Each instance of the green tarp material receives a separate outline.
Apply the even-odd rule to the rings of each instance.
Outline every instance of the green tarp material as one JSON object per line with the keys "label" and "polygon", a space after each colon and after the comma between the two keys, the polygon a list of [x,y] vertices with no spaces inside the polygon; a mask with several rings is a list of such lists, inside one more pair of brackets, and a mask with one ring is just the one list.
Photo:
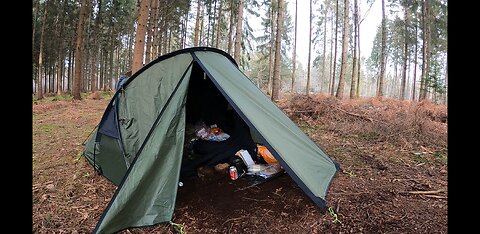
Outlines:
{"label": "green tarp material", "polygon": [[325,197],[330,183],[339,166],[306,135],[238,69],[232,58],[224,52],[213,48],[197,47],[173,52],[154,60],[132,76],[114,96],[106,110],[111,109],[114,102],[117,107],[119,139],[112,138],[96,131],[87,142],[84,155],[106,177],[119,186],[95,228],[95,233],[112,233],[131,227],[147,226],[172,220],[177,191],[184,140],[185,128],[185,107],[189,81],[193,62],[197,62],[251,129],[269,149],[294,180],[319,207],[325,207]]}

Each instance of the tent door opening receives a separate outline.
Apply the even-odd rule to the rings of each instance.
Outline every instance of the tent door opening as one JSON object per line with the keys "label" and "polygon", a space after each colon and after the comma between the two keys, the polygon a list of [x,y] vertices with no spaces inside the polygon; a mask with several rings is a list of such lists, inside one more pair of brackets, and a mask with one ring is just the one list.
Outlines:
{"label": "tent door opening", "polygon": [[[232,107],[227,100],[199,65],[195,62],[192,67],[192,71],[189,83],[186,106],[186,118],[185,141],[184,153],[182,163],[180,178],[192,177],[197,175],[197,169],[202,166],[208,166],[212,167],[218,164],[228,162],[230,158],[234,156],[236,152],[242,149],[247,150],[252,155],[256,155],[256,151],[257,147],[249,127],[239,115]],[[195,132],[203,125],[208,127],[215,125],[230,136],[224,141],[214,141],[198,139]]]}

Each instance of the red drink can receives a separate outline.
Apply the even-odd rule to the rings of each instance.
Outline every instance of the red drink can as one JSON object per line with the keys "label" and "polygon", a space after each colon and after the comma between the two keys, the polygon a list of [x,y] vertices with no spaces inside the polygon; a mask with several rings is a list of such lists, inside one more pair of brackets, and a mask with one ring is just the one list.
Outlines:
{"label": "red drink can", "polygon": [[237,168],[234,166],[230,166],[229,169],[230,178],[233,180],[234,180],[238,179],[238,175]]}

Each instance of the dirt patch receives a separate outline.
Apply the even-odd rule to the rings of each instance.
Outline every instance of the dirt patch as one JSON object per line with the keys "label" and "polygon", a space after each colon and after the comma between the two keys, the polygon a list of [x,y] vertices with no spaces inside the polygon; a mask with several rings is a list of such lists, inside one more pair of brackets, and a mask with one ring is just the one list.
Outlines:
{"label": "dirt patch", "polygon": [[[311,201],[287,174],[257,186],[249,187],[251,183],[246,177],[232,182],[228,176],[216,173],[212,176],[183,181],[184,186],[179,188],[173,222],[181,224],[187,233],[447,233],[447,146],[446,142],[447,122],[446,107],[430,103],[404,102],[386,99],[363,99],[351,101],[342,101],[322,96],[293,96],[278,103],[285,112],[318,144],[341,165],[341,170],[332,182],[327,198],[327,208],[321,210]],[[33,215],[32,232],[37,233],[91,233],[103,210],[114,193],[115,187],[103,177],[96,175],[91,167],[79,155],[83,149],[82,143],[99,121],[107,104],[107,99],[94,100],[88,99],[81,101],[43,101],[32,104],[33,114],[33,176],[32,191]],[[144,228],[133,228],[120,233],[175,233],[175,227],[165,224]]]}

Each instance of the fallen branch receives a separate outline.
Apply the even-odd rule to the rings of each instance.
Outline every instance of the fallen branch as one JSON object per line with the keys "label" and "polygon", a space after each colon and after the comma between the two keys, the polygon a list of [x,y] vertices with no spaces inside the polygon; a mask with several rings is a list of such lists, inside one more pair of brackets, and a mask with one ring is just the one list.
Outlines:
{"label": "fallen branch", "polygon": [[[373,119],[368,117],[353,113],[349,112],[346,111],[342,109],[337,107],[336,109],[337,109],[349,115],[354,116],[359,118],[368,120],[373,123],[374,121]],[[377,121],[376,119],[375,121]],[[378,122],[380,122],[379,120]]]}
{"label": "fallen branch", "polygon": [[407,193],[414,194],[420,194],[424,195],[431,194],[435,194],[440,193],[446,191],[443,189],[438,189],[440,190],[424,191],[410,191]]}
{"label": "fallen branch", "polygon": [[427,194],[423,196],[431,198],[443,199],[447,199],[447,197],[446,196],[442,196],[434,195]]}
{"label": "fallen branch", "polygon": [[437,189],[439,190],[423,191],[407,191],[399,192],[399,194],[414,194],[424,196],[437,196],[432,194],[437,194],[446,191],[445,189]]}

